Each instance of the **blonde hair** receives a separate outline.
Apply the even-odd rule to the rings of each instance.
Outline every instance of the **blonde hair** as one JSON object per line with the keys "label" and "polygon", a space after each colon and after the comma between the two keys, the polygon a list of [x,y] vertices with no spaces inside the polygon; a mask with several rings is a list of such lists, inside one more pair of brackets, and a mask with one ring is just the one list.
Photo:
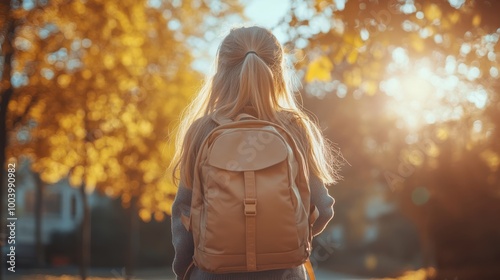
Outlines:
{"label": "blonde hair", "polygon": [[286,77],[283,48],[274,35],[267,29],[255,26],[232,29],[219,46],[216,58],[216,67],[214,76],[206,80],[203,86],[189,106],[184,110],[175,140],[175,153],[172,161],[174,182],[179,179],[176,175],[180,172],[180,181],[191,187],[195,158],[202,141],[217,125],[210,116],[215,112],[228,118],[234,118],[247,107],[253,107],[257,117],[280,125],[289,131],[302,150],[307,160],[310,172],[320,178],[325,184],[334,183],[339,178],[337,170],[339,163],[336,156],[338,153],[324,137],[317,124],[310,119],[303,109],[299,108]]}

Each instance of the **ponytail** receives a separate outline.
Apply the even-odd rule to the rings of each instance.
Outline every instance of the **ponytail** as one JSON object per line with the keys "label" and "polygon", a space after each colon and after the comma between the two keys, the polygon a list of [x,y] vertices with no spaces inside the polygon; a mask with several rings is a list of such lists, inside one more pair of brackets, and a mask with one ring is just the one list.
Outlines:
{"label": "ponytail", "polygon": [[268,65],[259,57],[257,53],[253,51],[248,51],[243,59],[243,60],[239,77],[239,86],[238,99],[235,106],[234,106],[229,113],[230,116],[235,116],[245,106],[250,105],[255,109],[259,118],[267,120],[276,120],[275,110],[268,110],[275,107],[275,100],[273,100],[275,89],[272,72]]}

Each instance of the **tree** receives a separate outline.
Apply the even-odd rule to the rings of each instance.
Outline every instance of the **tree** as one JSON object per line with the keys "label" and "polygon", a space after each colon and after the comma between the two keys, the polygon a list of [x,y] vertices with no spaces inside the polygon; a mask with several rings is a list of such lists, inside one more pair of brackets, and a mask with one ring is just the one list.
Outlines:
{"label": "tree", "polygon": [[[491,252],[499,244],[488,237],[484,243],[478,236],[489,236],[500,229],[486,217],[482,218],[482,212],[497,211],[498,197],[492,193],[498,184],[498,160],[500,153],[498,142],[499,99],[496,93],[499,85],[498,44],[500,21],[495,13],[500,7],[497,1],[304,1],[294,3],[288,15],[279,27],[287,30],[290,48],[300,50],[295,53],[297,70],[305,82],[308,95],[323,99],[306,98],[306,105],[320,117],[328,135],[341,146],[348,161],[354,161],[352,173],[346,184],[354,182],[351,175],[356,177],[357,185],[369,187],[381,182],[390,188],[390,198],[398,202],[400,208],[418,225],[428,265],[437,267],[437,279],[451,278],[470,279],[498,277],[499,271],[486,263],[498,261],[498,256]],[[471,228],[477,229],[477,235],[463,232]],[[469,212],[459,207],[467,204]]]}
{"label": "tree", "polygon": [[[169,213],[176,189],[171,183],[165,171],[171,154],[165,144],[169,135],[169,129],[194,91],[201,76],[191,68],[192,55],[187,44],[192,36],[201,36],[205,30],[215,25],[228,14],[240,9],[221,3],[210,3],[199,1],[123,1],[119,3],[108,1],[51,1],[45,4],[17,6],[10,12],[21,14],[22,24],[15,26],[13,65],[12,71],[5,71],[5,79],[14,81],[12,100],[8,103],[7,128],[14,141],[8,143],[8,157],[27,155],[33,159],[32,168],[45,183],[53,183],[68,175],[71,185],[80,188],[84,201],[88,192],[95,190],[110,196],[120,196],[125,207],[137,208],[142,219],[147,220],[152,216],[159,220]],[[83,248],[88,248],[90,219],[88,206],[84,206],[83,235]],[[82,249],[82,277],[88,262],[88,251]]]}

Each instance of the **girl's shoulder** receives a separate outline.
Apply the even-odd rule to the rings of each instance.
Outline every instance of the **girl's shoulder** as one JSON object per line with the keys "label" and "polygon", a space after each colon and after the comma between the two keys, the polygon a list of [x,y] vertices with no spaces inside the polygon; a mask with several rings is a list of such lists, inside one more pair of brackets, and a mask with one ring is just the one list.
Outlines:
{"label": "girl's shoulder", "polygon": [[210,115],[205,115],[193,121],[193,122],[189,127],[186,134],[185,139],[185,141],[188,141],[192,143],[197,143],[194,145],[199,145],[200,143],[217,125],[213,120]]}

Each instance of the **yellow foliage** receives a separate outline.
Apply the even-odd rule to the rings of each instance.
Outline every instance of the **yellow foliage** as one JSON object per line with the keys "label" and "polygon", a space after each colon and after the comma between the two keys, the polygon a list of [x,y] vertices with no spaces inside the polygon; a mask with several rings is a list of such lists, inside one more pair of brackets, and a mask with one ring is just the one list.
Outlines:
{"label": "yellow foliage", "polygon": [[112,69],[115,65],[115,57],[113,55],[109,54],[105,55],[103,60],[104,66],[108,69]]}
{"label": "yellow foliage", "polygon": [[424,9],[424,14],[426,18],[430,21],[432,21],[440,19],[442,15],[442,13],[438,5],[433,3],[429,3],[431,4],[427,4]]}
{"label": "yellow foliage", "polygon": [[381,44],[377,44],[374,48],[373,46],[372,49],[370,51],[373,56],[376,62],[379,59],[383,58],[385,51]]}
{"label": "yellow foliage", "polygon": [[144,208],[139,210],[139,217],[140,217],[142,221],[149,222],[151,219],[151,212],[146,209],[145,210]]}
{"label": "yellow foliage", "polygon": [[69,181],[70,185],[75,186],[80,186],[82,184],[83,180],[83,174],[73,173],[75,172],[71,173],[70,172]]}
{"label": "yellow foliage", "polygon": [[154,218],[156,221],[160,221],[164,219],[165,216],[163,212],[156,211],[155,213],[154,211]]}
{"label": "yellow foliage", "polygon": [[478,27],[480,25],[481,21],[481,16],[480,14],[476,14],[476,16],[475,14],[472,20],[472,24],[474,27]]}
{"label": "yellow foliage", "polygon": [[8,110],[11,111],[13,111],[17,109],[18,108],[18,104],[16,100],[11,100],[13,101],[9,102],[8,106]]}
{"label": "yellow foliage", "polygon": [[362,81],[362,74],[360,69],[358,68],[354,68],[353,70],[348,72],[344,72],[344,76],[343,74],[345,84],[351,87],[356,88],[360,86]]}
{"label": "yellow foliage", "polygon": [[86,10],[86,8],[83,2],[79,1],[76,1],[72,2],[73,7],[76,12],[81,15],[85,14]]}
{"label": "yellow foliage", "polygon": [[366,95],[371,96],[375,95],[378,89],[378,83],[372,80],[368,81],[363,82],[362,87]]}
{"label": "yellow foliage", "polygon": [[308,67],[306,74],[305,79],[307,82],[311,82],[315,80],[322,81],[330,81],[331,79],[331,71],[333,70],[333,66],[332,62],[327,58],[329,57],[321,56],[311,62]]}
{"label": "yellow foliage", "polygon": [[411,46],[415,51],[420,52],[424,51],[425,47],[425,45],[424,41],[420,36],[415,33],[414,33],[410,35],[410,42]]}
{"label": "yellow foliage", "polygon": [[446,140],[447,138],[448,140],[449,134],[449,133],[447,129],[442,127],[438,129],[435,134],[438,139],[442,141]]}
{"label": "yellow foliage", "polygon": [[407,272],[402,276],[395,278],[383,278],[383,280],[425,280],[430,278],[428,277],[434,277],[436,273],[435,269],[431,267],[427,268],[423,268],[415,271],[409,271]]}
{"label": "yellow foliage", "polygon": [[[192,56],[185,40],[179,40],[177,36],[194,36],[203,35],[207,27],[203,21],[211,14],[210,7],[205,5],[197,9],[190,8],[193,0],[183,1],[181,6],[170,8],[176,19],[181,19],[182,27],[174,32],[167,27],[169,19],[163,16],[163,10],[148,7],[144,0],[101,1],[90,0],[72,2],[68,5],[59,5],[57,1],[51,1],[35,14],[36,18],[23,21],[18,33],[31,44],[30,50],[16,53],[16,72],[30,67],[29,86],[18,88],[9,106],[9,121],[22,114],[29,102],[35,88],[37,101],[31,107],[28,117],[34,120],[37,124],[30,133],[33,141],[15,148],[10,148],[9,152],[29,154],[33,159],[32,167],[46,183],[54,183],[67,176],[72,186],[85,184],[88,191],[96,189],[107,195],[121,197],[124,202],[129,203],[132,196],[138,197],[141,219],[150,220],[153,213],[155,219],[163,219],[165,214],[170,214],[173,195],[177,188],[164,176],[172,151],[164,151],[161,144],[166,141],[169,126],[176,121],[181,111],[190,99],[201,76],[191,68]],[[56,31],[44,41],[38,34],[39,28],[47,23],[56,25]],[[224,20],[229,10],[242,11],[238,5],[232,5],[219,12],[218,19]],[[66,50],[66,54],[54,61],[50,54],[61,49]],[[68,70],[72,60],[77,60],[81,66]],[[40,73],[52,73],[53,78],[44,77]],[[32,61],[41,61],[34,65]]]}
{"label": "yellow foliage", "polygon": [[351,51],[347,57],[346,60],[349,64],[353,64],[357,61],[358,55],[358,51],[354,49],[354,50]]}
{"label": "yellow foliage", "polygon": [[500,157],[498,154],[491,150],[487,149],[487,150],[482,151],[480,155],[482,160],[485,161],[488,166],[492,172],[496,172],[497,171],[500,164]]}
{"label": "yellow foliage", "polygon": [[452,24],[456,24],[460,18],[460,13],[457,11],[453,11],[453,12],[448,14],[448,18]]}
{"label": "yellow foliage", "polygon": [[82,77],[87,80],[91,78],[92,76],[92,72],[90,70],[86,69],[87,70],[83,70],[82,73]]}
{"label": "yellow foliage", "polygon": [[71,81],[71,76],[70,76],[66,74],[61,74],[58,78],[57,80],[59,85],[63,88],[66,88],[69,84]]}

